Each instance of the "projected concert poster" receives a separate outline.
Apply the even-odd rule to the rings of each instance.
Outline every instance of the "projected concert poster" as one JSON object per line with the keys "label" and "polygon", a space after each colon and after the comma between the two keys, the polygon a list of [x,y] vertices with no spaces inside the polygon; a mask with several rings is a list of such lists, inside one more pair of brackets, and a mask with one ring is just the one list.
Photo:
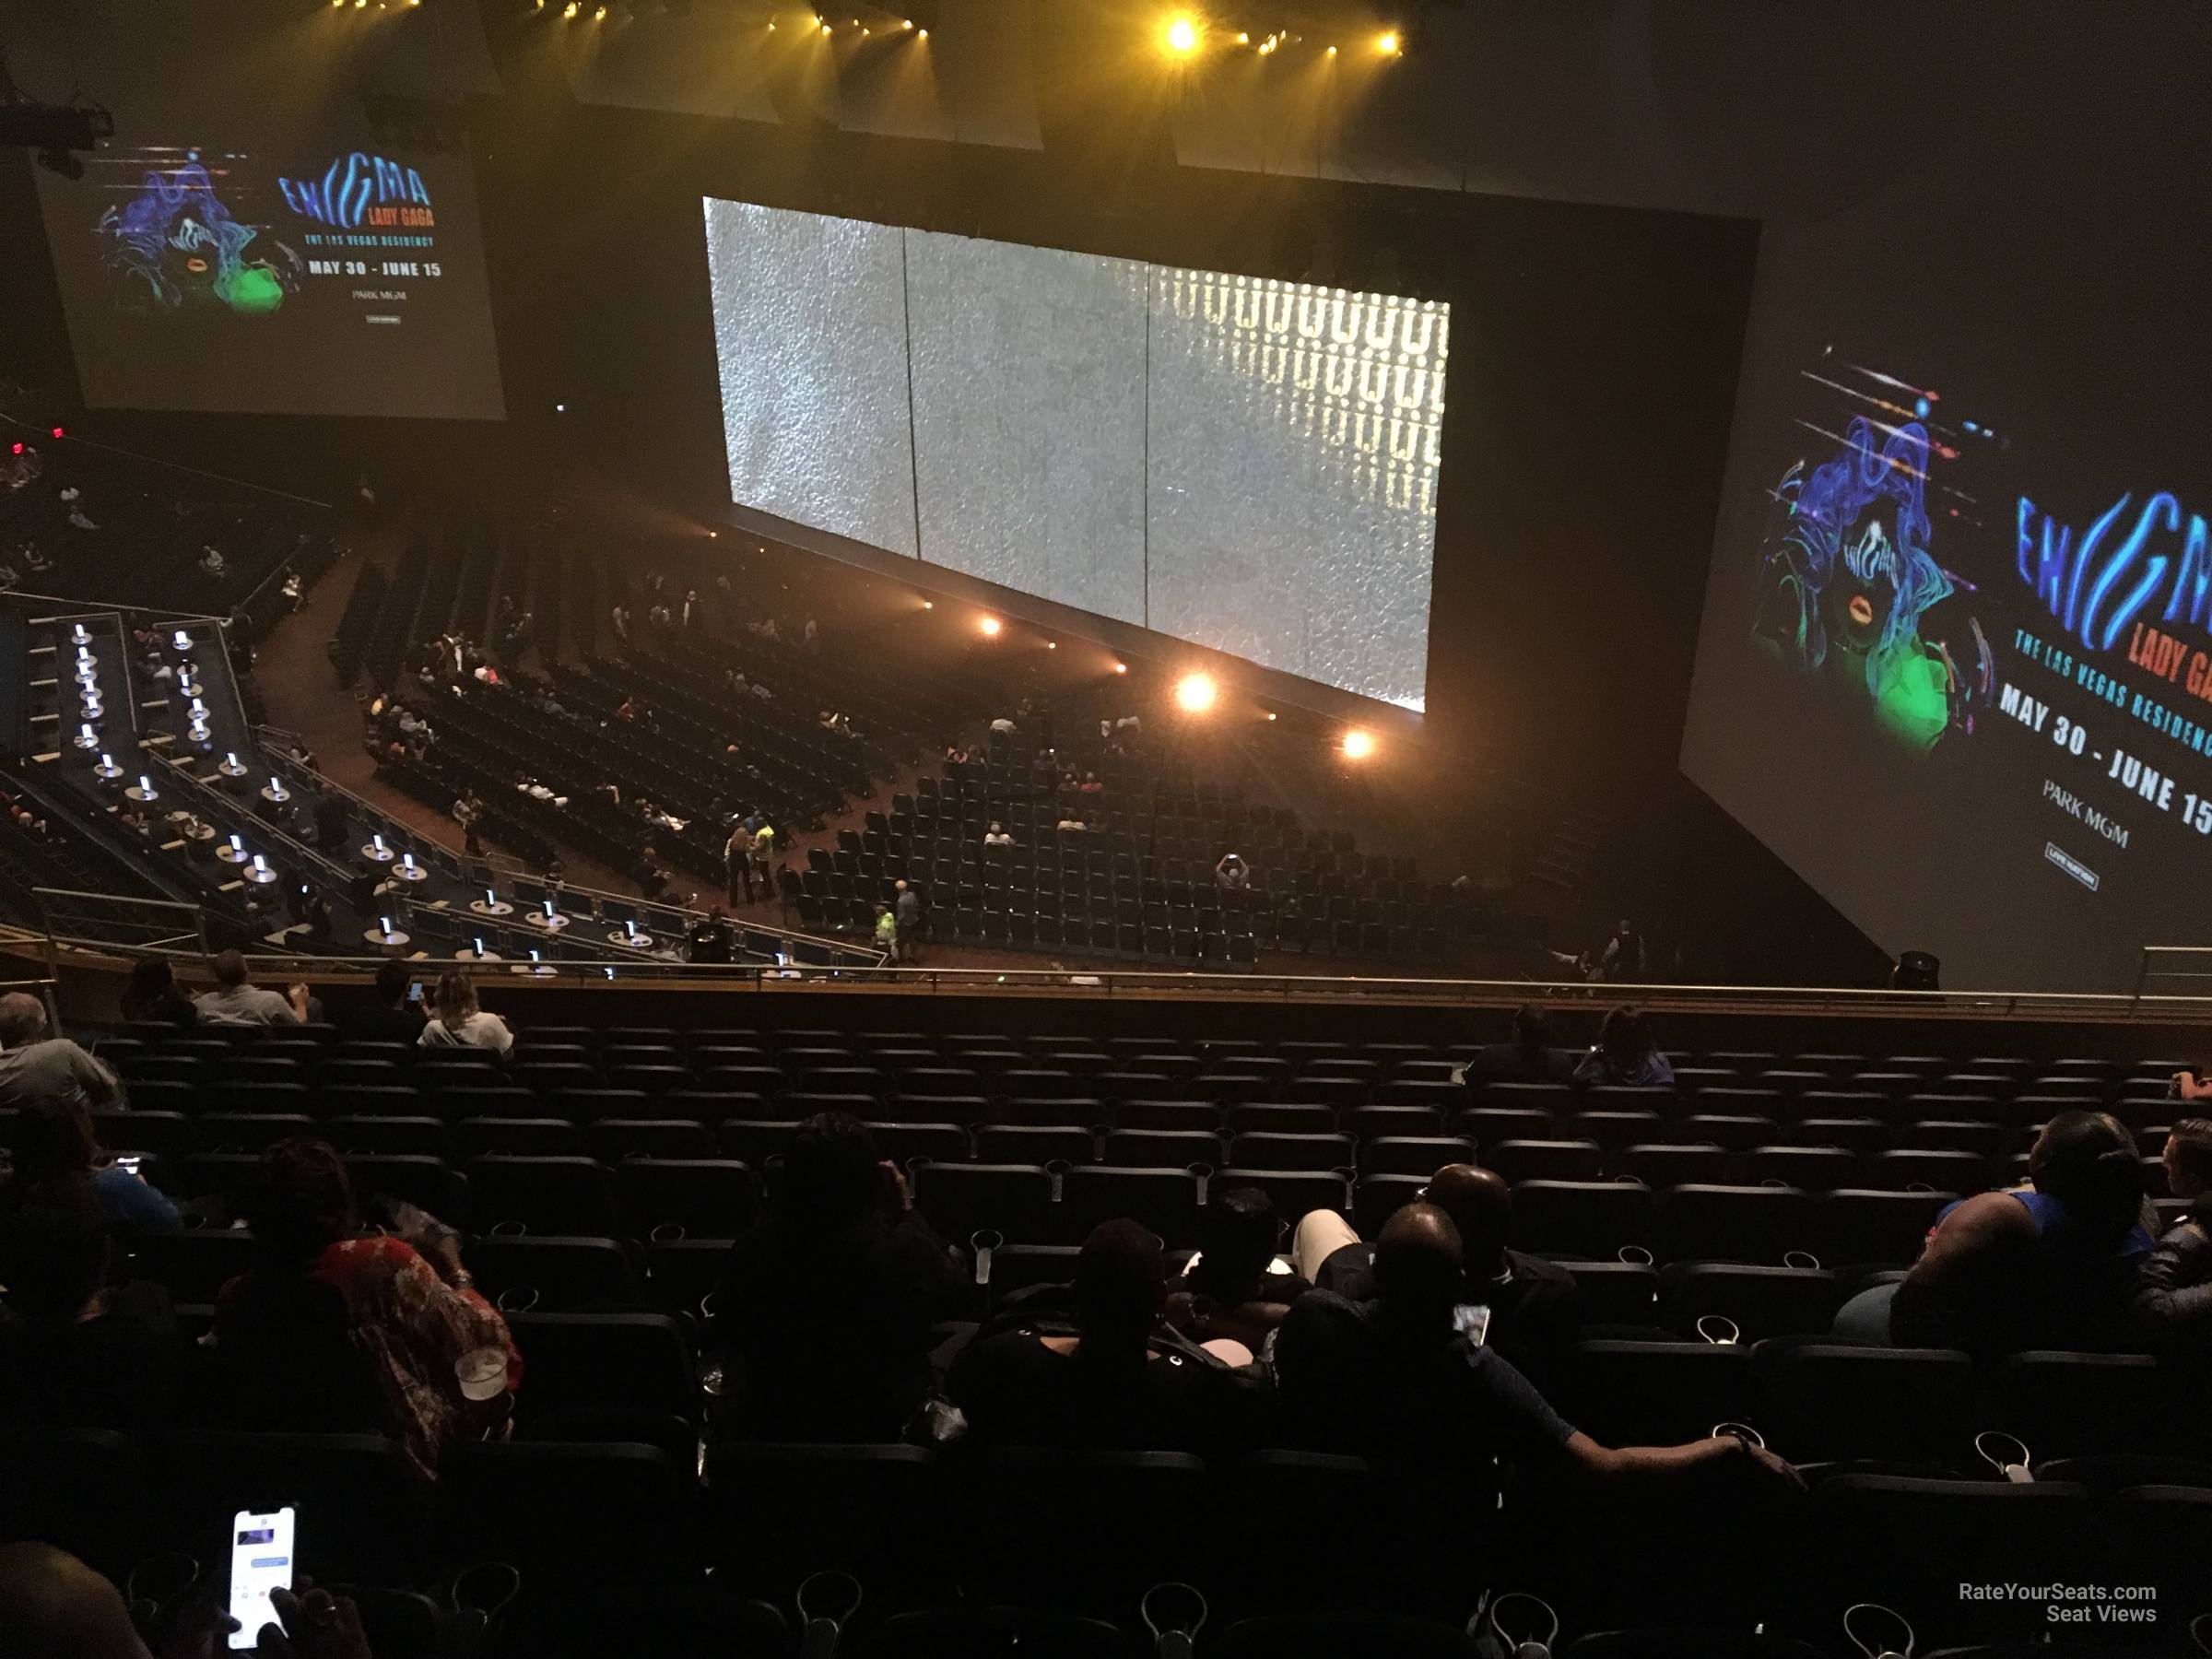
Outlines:
{"label": "projected concert poster", "polygon": [[479,238],[465,159],[440,154],[406,155],[348,135],[262,150],[228,135],[179,134],[177,143],[112,147],[88,160],[83,181],[41,177],[51,242],[88,402],[98,406],[291,413],[499,418],[503,414]]}
{"label": "projected concert poster", "polygon": [[2204,497],[2171,477],[2086,477],[2062,419],[2019,428],[1971,384],[1932,384],[1911,365],[1836,345],[1795,375],[1794,421],[1757,435],[1758,499],[1732,500],[1714,564],[1684,767],[1888,949],[1924,946],[1956,960],[1958,983],[2061,989],[2132,989],[2145,945],[2198,943],[2212,859],[2212,546]]}

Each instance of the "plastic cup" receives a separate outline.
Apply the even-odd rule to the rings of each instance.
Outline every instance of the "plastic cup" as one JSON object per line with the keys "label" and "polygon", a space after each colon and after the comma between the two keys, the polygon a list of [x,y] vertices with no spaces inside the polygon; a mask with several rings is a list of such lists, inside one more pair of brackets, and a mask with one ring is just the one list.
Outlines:
{"label": "plastic cup", "polygon": [[467,1352],[455,1361],[456,1375],[464,1396],[470,1401],[480,1402],[497,1398],[506,1392],[508,1361],[505,1349],[488,1346]]}

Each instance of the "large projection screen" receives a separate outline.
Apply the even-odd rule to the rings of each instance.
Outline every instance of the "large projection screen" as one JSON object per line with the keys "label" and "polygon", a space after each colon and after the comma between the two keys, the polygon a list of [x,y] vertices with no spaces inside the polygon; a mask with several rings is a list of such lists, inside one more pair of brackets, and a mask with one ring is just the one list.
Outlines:
{"label": "large projection screen", "polygon": [[81,88],[114,108],[119,135],[81,161],[81,177],[39,168],[36,185],[85,403],[93,407],[200,412],[501,420],[504,400],[472,164],[460,126],[434,116],[391,117],[389,88],[436,80],[437,34],[420,29],[392,39],[381,70],[340,48],[348,23],[326,7],[300,22],[300,41],[276,40],[265,8],[110,0],[99,6],[13,8],[5,19],[17,70],[41,86]]}
{"label": "large projection screen", "polygon": [[1423,707],[1450,310],[1443,302],[1178,268],[853,221],[710,198],[704,203],[731,494],[736,505],[1417,711]]}

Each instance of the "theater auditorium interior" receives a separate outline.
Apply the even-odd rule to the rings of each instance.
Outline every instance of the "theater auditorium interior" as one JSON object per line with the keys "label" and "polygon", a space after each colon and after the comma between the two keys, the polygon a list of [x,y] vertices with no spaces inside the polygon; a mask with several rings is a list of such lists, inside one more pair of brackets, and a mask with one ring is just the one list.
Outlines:
{"label": "theater auditorium interior", "polygon": [[0,0],[0,1654],[8,1659],[2114,1659],[2212,1652],[2212,490],[2203,443],[2212,17],[2194,0],[1917,6],[1763,0]]}

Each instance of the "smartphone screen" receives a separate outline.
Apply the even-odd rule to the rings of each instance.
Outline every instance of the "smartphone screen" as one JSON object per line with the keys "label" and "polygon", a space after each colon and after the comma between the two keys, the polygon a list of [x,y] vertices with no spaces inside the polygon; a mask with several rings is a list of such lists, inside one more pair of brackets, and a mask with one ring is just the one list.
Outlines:
{"label": "smartphone screen", "polygon": [[406,1001],[409,1005],[419,1006],[422,1001],[424,991],[423,982],[418,981],[411,982],[406,996]]}
{"label": "smartphone screen", "polygon": [[116,1154],[114,1159],[115,1166],[135,1176],[140,1175],[143,1159],[142,1155],[134,1153]]}
{"label": "smartphone screen", "polygon": [[274,1588],[292,1586],[295,1510],[288,1507],[265,1514],[241,1511],[234,1515],[229,1612],[240,1628],[229,1636],[228,1646],[234,1651],[252,1651],[263,1628],[276,1619],[269,1597]]}
{"label": "smartphone screen", "polygon": [[1491,1310],[1487,1304],[1458,1304],[1453,1311],[1453,1326],[1455,1333],[1465,1337],[1472,1346],[1479,1347],[1485,1344]]}

